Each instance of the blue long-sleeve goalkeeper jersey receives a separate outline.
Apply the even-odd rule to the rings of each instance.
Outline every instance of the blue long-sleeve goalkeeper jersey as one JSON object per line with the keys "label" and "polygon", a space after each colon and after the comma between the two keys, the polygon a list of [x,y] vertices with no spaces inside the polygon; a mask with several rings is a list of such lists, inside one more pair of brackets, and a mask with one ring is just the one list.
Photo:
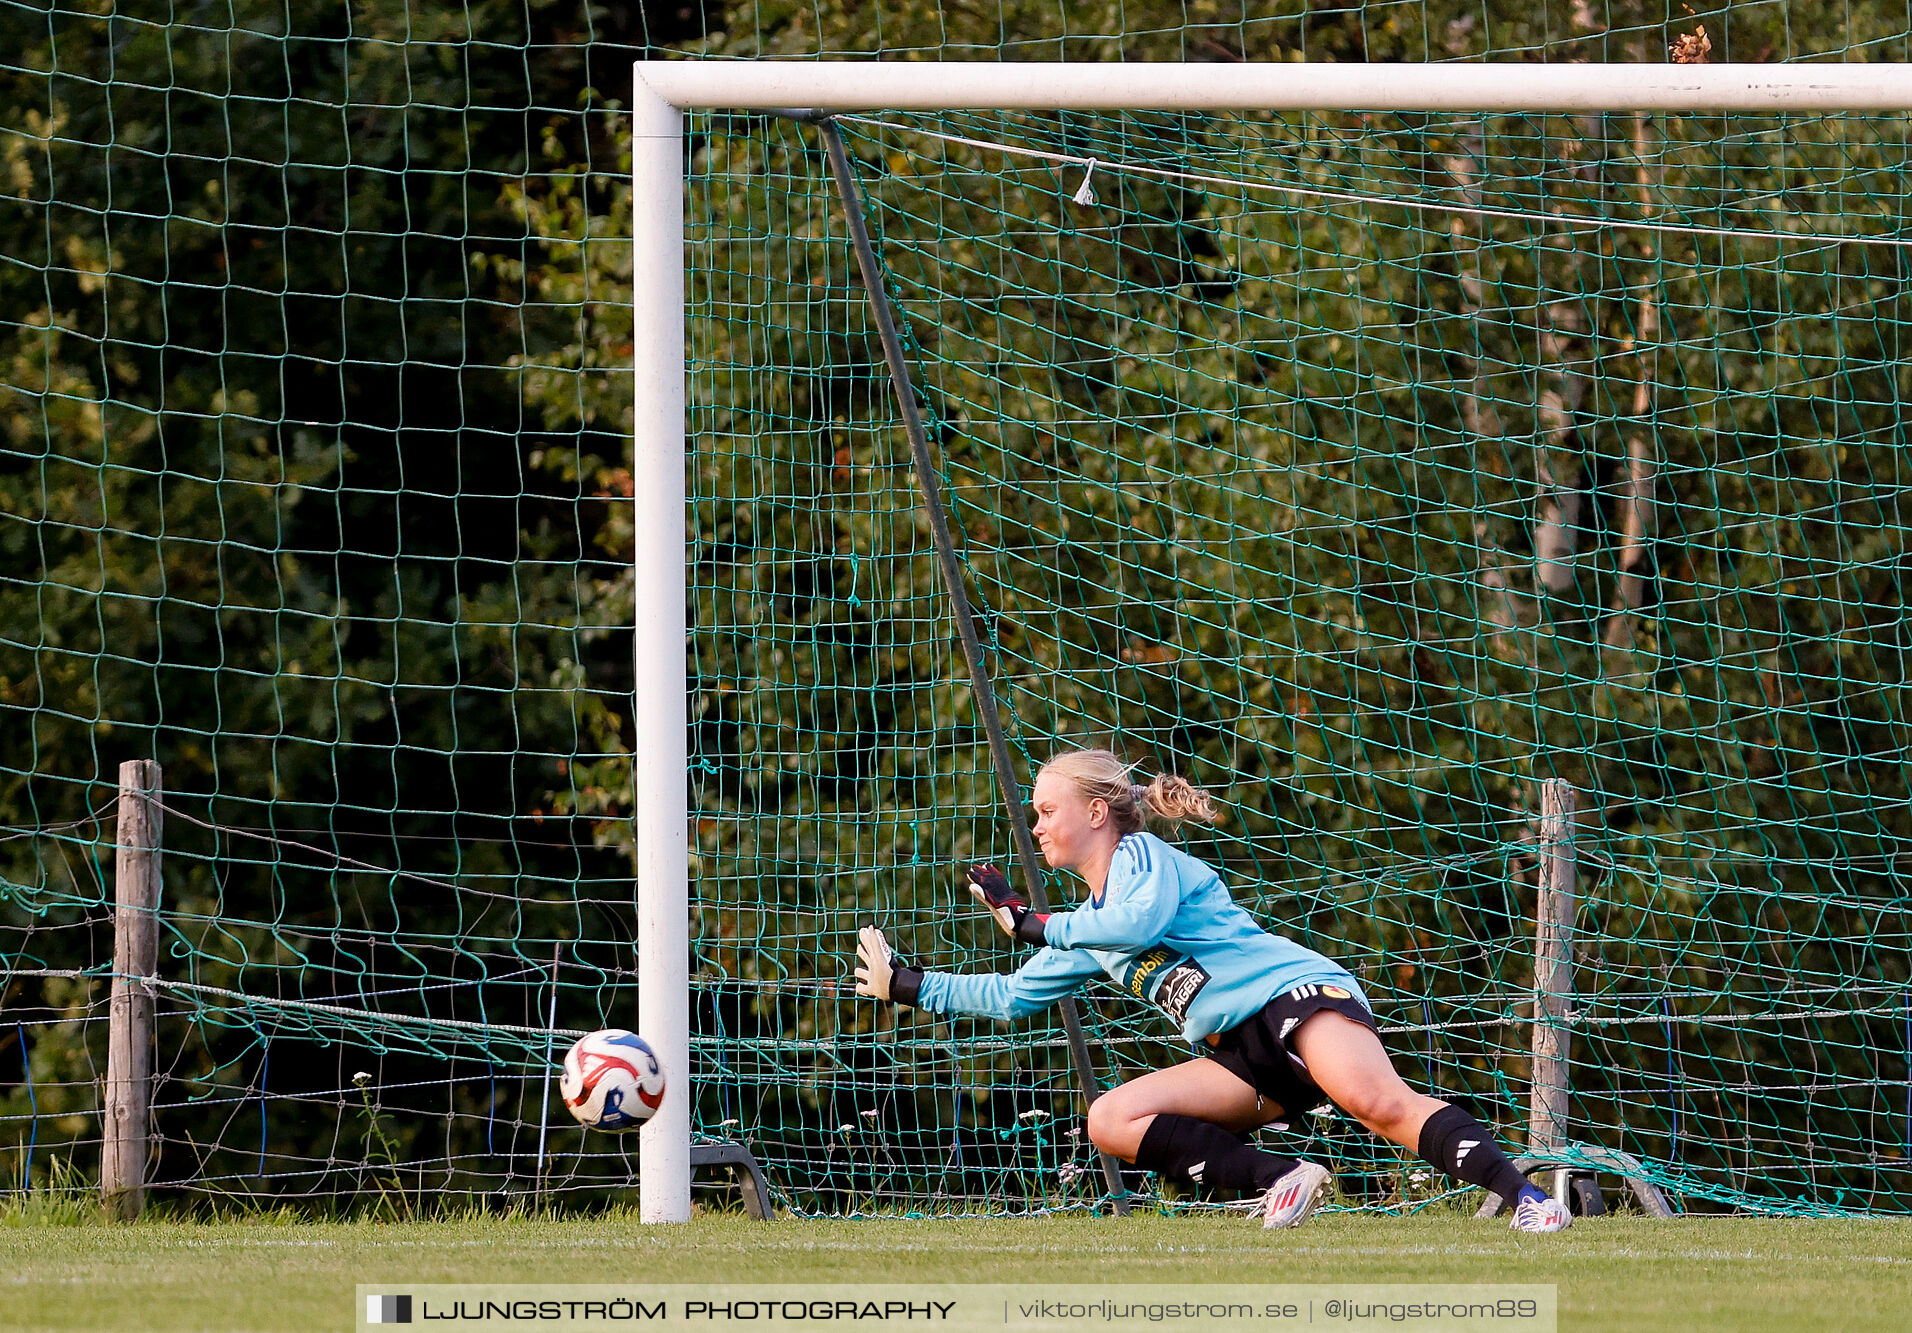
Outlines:
{"label": "blue long-sleeve goalkeeper jersey", "polygon": [[1265,930],[1232,899],[1216,870],[1146,832],[1128,833],[1117,846],[1102,897],[1076,910],[1051,914],[1045,929],[1046,946],[1009,975],[925,972],[919,991],[918,1006],[930,1011],[1014,1019],[1045,1009],[1098,975],[1107,975],[1126,993],[1159,1006],[1191,1041],[1230,1029],[1258,1012],[1274,995],[1306,983],[1338,985],[1367,1003],[1352,974],[1323,955]]}

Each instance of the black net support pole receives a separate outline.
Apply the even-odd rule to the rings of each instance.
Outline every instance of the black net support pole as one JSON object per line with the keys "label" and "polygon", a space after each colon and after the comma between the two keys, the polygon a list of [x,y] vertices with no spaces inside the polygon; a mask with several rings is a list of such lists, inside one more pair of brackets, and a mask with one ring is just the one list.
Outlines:
{"label": "black net support pole", "polygon": [[[1031,903],[1038,912],[1048,908],[1041,872],[993,689],[942,500],[940,483],[887,292],[866,224],[856,179],[838,129],[829,119],[818,119],[839,196],[844,208],[860,272],[880,338],[911,449],[914,469],[971,680],[973,697],[984,727],[1001,795],[1011,826],[1018,861]],[[1092,1103],[1099,1094],[1092,1058],[1073,999],[1065,998],[1059,1007],[1085,1103]],[[1114,1213],[1124,1217],[1129,1210],[1118,1161],[1103,1152],[1100,1161]]]}

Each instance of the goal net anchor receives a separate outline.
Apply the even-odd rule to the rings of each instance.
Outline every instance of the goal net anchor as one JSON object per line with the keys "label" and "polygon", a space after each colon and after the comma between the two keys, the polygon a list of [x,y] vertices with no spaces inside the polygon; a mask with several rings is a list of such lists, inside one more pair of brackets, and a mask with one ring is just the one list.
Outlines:
{"label": "goal net anchor", "polygon": [[[1607,1210],[1598,1182],[1598,1174],[1605,1173],[1621,1177],[1646,1215],[1666,1219],[1677,1217],[1660,1188],[1647,1178],[1645,1165],[1630,1155],[1594,1145],[1574,1143],[1557,1152],[1527,1153],[1514,1157],[1515,1168],[1527,1177],[1549,1169],[1552,1177],[1549,1193],[1579,1215],[1600,1216]],[[1512,1205],[1490,1190],[1476,1216],[1481,1219],[1495,1218]]]}
{"label": "goal net anchor", "polygon": [[767,1181],[755,1157],[746,1145],[738,1142],[700,1142],[690,1145],[689,1162],[692,1169],[725,1167],[740,1189],[745,1210],[748,1216],[755,1220],[771,1220],[774,1209],[773,1198]]}

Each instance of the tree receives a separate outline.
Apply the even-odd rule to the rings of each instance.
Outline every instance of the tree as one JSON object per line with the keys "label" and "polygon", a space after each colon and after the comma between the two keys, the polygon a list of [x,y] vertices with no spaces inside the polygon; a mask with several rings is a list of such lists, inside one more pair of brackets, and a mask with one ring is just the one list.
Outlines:
{"label": "tree", "polygon": [[[1615,866],[1589,910],[1599,1002],[1672,1021],[1689,999],[1902,982],[1889,911],[1905,802],[1897,505],[1899,250],[1649,230],[1648,223],[1818,235],[1897,199],[1896,125],[1752,124],[1608,118],[966,117],[963,134],[1052,149],[1077,165],[1008,159],[890,125],[847,124],[1012,724],[1026,762],[1062,742],[1103,738],[1225,790],[1231,821],[1201,849],[1275,923],[1352,958],[1383,999],[1434,997],[1456,1021],[1503,1022],[1503,990],[1524,986],[1524,830],[1535,777],[1565,775],[1595,800],[1585,835]],[[0,842],[7,1013],[29,1014],[33,1089],[0,1082],[0,1116],[87,1112],[93,980],[38,975],[102,962],[106,787],[120,757],[157,756],[168,770],[171,977],[265,1000],[337,1001],[347,1011],[541,1025],[551,941],[564,940],[562,1026],[619,1016],[629,978],[629,512],[629,157],[615,100],[637,48],[672,43],[690,54],[1234,60],[1651,59],[1683,29],[1641,4],[1428,3],[1250,16],[1164,5],[610,7],[495,0],[427,12],[383,2],[312,9],[54,7],[0,69],[0,163],[14,207],[0,219],[0,676],[0,820],[43,836]],[[997,1049],[918,1021],[893,1040],[841,992],[852,927],[879,912],[929,966],[1000,966],[985,924],[950,911],[957,863],[1006,843],[838,206],[808,131],[782,121],[697,119],[692,263],[694,940],[707,1130],[732,1121],[817,1199],[1051,1196],[1070,1078],[1040,1032]],[[535,1040],[205,999],[174,1011],[162,1062],[202,1106],[163,1125],[168,1178],[243,1181],[235,1119],[274,1187],[346,1193],[382,1153],[411,1185],[490,1186],[523,1150]],[[1578,1072],[1586,1112],[1649,1156],[1669,1151],[1668,1098],[1723,1136],[1808,1135],[1801,1173],[1856,1184],[1866,1102],[1893,1075],[1880,1018],[1854,1012],[1790,1027],[1682,1027],[1681,1089],[1634,1078],[1645,1048],[1609,1041]],[[1861,2],[1820,23],[1749,3],[1706,18],[1717,59],[1773,60],[1902,46],[1903,13]],[[1439,1078],[1491,1101],[1510,1093],[1503,1028],[1443,1033]],[[1862,1091],[1805,1119],[1780,1087],[1801,1048]],[[1165,1058],[1133,1010],[1094,1018],[1114,1069]],[[1276,196],[1121,172],[1124,160],[1359,197]],[[384,1051],[386,1103],[366,1119],[340,1093],[364,1051]],[[0,1081],[15,1078],[17,1031],[0,1030]],[[1100,205],[1070,204],[1091,155]],[[1573,211],[1630,220],[1599,231],[1560,222]],[[1431,218],[1391,206],[1410,197],[1456,206]]]}

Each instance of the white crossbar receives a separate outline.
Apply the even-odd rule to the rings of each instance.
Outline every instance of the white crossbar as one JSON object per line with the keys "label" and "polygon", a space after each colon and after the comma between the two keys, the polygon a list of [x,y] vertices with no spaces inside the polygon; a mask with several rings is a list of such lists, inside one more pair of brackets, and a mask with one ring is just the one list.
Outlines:
{"label": "white crossbar", "polygon": [[1658,111],[1663,112],[1891,112],[1912,109],[1912,66],[1869,64],[1716,65],[1606,64],[1019,63],[777,60],[771,61],[639,61],[635,67],[638,93],[679,109],[952,110],[1328,110],[1486,112]]}

